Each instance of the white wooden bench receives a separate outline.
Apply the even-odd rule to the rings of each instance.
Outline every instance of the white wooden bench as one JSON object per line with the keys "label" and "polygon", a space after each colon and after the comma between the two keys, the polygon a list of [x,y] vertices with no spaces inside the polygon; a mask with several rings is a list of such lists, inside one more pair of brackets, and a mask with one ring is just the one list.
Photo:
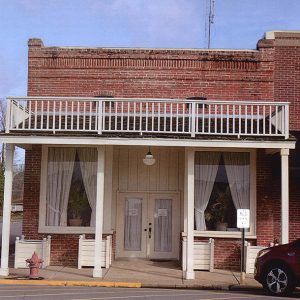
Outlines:
{"label": "white wooden bench", "polygon": [[[206,270],[212,272],[214,269],[214,239],[210,238],[208,242],[200,241],[194,241],[194,270]],[[186,236],[183,236],[182,245],[182,267],[183,271],[186,271]]]}
{"label": "white wooden bench", "polygon": [[31,258],[31,257],[35,251],[36,252],[39,258],[43,260],[41,267],[44,268],[50,265],[50,254],[51,240],[51,236],[46,237],[48,238],[44,238],[41,240],[25,240],[24,236],[22,234],[21,238],[17,237],[16,236],[15,247],[15,255],[14,268],[28,268],[26,261],[26,259]]}
{"label": "white wooden bench", "polygon": [[249,274],[253,274],[254,272],[255,258],[256,260],[257,253],[261,250],[267,248],[264,246],[252,246],[248,243],[246,243],[245,248],[245,255],[246,269],[246,273]]}
{"label": "white wooden bench", "polygon": [[[86,240],[85,235],[80,235],[79,239],[78,262],[78,269],[81,269],[83,266],[92,267],[94,266],[95,254],[95,240],[93,239],[87,239]],[[105,239],[102,240],[102,250],[100,254],[101,258],[101,267],[108,268],[110,267],[112,258],[112,238],[109,234]]]}

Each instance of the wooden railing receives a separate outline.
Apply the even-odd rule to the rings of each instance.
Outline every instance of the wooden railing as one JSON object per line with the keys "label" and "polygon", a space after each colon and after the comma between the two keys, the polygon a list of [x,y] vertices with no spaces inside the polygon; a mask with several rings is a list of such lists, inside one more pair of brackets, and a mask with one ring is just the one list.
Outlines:
{"label": "wooden railing", "polygon": [[189,135],[193,137],[200,135],[255,136],[267,137],[268,136],[289,138],[289,104],[285,102],[239,101],[159,99],[134,99],[112,98],[85,98],[63,97],[8,97],[6,132],[26,131],[47,132],[78,132],[103,134],[108,133],[129,133],[150,134]]}

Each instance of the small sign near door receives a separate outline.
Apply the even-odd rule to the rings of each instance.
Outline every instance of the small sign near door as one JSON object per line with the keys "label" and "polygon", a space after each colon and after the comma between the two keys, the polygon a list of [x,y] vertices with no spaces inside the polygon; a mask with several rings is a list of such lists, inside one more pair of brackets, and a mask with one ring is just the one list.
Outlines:
{"label": "small sign near door", "polygon": [[131,208],[133,209],[128,209],[128,215],[130,216],[134,216],[138,215],[138,209],[137,209]]}
{"label": "small sign near door", "polygon": [[168,209],[162,208],[164,209],[160,208],[162,209],[158,209],[157,212],[157,216],[160,217],[167,217],[168,215]]}

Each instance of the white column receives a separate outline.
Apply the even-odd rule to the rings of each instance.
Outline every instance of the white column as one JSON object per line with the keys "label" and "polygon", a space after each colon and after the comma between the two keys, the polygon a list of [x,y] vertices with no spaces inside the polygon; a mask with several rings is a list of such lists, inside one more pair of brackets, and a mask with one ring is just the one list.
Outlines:
{"label": "white column", "polygon": [[14,144],[6,144],[5,161],[5,175],[4,194],[3,213],[2,236],[1,264],[0,272],[0,276],[7,276],[9,273],[8,265],[9,255],[9,241],[10,233],[11,211],[12,185],[13,175],[13,166],[14,148]]}
{"label": "white column", "polygon": [[186,271],[184,275],[185,279],[195,279],[194,266],[194,222],[194,151],[186,148],[185,153],[185,173],[184,196],[184,218],[185,231],[187,235],[186,250]]}
{"label": "white column", "polygon": [[104,146],[98,146],[97,149],[98,153],[97,168],[97,198],[96,207],[95,238],[95,264],[93,272],[93,277],[102,277],[101,258],[100,254],[102,249],[102,243],[103,221],[103,214],[104,192],[104,179],[105,157],[105,150]]}
{"label": "white column", "polygon": [[104,232],[110,232],[112,229],[112,202],[113,180],[113,150],[114,150],[113,146],[109,145],[110,146],[105,146],[105,184],[104,193],[105,197],[104,206],[104,219],[103,228]]}
{"label": "white column", "polygon": [[289,167],[288,163],[289,149],[281,149],[281,153],[280,151],[281,157],[281,243],[284,244],[289,242]]}

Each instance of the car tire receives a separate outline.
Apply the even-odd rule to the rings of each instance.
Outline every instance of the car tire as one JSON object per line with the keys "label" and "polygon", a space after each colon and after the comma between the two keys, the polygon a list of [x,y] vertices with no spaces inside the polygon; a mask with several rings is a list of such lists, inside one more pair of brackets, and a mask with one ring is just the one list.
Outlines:
{"label": "car tire", "polygon": [[292,274],[288,267],[283,264],[272,264],[265,269],[263,280],[263,285],[264,287],[270,295],[277,296],[286,296],[292,294],[295,288],[295,285]]}

